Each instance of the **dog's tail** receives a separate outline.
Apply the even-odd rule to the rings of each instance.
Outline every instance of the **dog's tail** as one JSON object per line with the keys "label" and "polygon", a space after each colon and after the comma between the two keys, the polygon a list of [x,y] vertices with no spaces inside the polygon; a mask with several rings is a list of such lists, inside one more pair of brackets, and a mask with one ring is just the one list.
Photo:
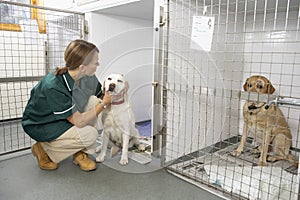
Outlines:
{"label": "dog's tail", "polygon": [[110,157],[112,157],[116,155],[119,151],[120,149],[121,148],[115,145],[114,144],[111,148],[110,153]]}

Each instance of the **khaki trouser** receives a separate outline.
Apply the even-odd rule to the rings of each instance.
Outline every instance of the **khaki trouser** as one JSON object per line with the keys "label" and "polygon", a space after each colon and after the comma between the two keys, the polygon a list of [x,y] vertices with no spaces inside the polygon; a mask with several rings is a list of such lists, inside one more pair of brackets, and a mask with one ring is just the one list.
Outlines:
{"label": "khaki trouser", "polygon": [[[42,146],[50,158],[53,162],[58,163],[79,151],[83,151],[89,154],[94,154],[96,146],[96,140],[98,136],[98,116],[96,116],[95,121],[90,123],[92,125],[88,125],[82,128],[77,128],[79,127],[74,126],[69,129],[58,138],[50,142],[41,142]],[[92,109],[99,101],[96,96],[91,96],[89,100],[85,109],[86,110]]]}

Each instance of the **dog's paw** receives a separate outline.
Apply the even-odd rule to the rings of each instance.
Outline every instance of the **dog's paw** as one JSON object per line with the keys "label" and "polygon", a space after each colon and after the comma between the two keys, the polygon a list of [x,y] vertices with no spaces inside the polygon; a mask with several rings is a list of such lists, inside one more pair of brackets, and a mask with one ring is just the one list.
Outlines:
{"label": "dog's paw", "polygon": [[252,149],[250,151],[251,154],[260,154],[260,150],[256,148]]}
{"label": "dog's paw", "polygon": [[251,154],[260,154],[261,152],[261,148],[259,147],[255,147],[254,149],[253,147],[250,151]]}
{"label": "dog's paw", "polygon": [[259,161],[258,164],[258,166],[267,166],[267,163],[262,161]]}
{"label": "dog's paw", "polygon": [[96,162],[103,162],[105,160],[105,156],[104,155],[100,155],[96,157]]}
{"label": "dog's paw", "polygon": [[274,162],[278,160],[279,160],[281,159],[277,156],[268,155],[270,156],[267,157],[267,161],[270,162]]}
{"label": "dog's paw", "polygon": [[240,155],[242,153],[240,151],[236,150],[235,150],[230,153],[230,154],[235,157]]}
{"label": "dog's paw", "polygon": [[139,151],[145,151],[146,147],[145,149],[145,145],[141,144],[140,143],[137,147]]}
{"label": "dog's paw", "polygon": [[119,163],[122,165],[127,165],[128,163],[128,158],[126,157],[122,157]]}

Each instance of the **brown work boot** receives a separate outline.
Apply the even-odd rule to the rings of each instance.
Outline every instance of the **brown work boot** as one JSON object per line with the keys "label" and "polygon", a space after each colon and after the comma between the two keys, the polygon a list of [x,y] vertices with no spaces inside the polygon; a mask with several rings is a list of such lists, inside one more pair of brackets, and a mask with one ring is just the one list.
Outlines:
{"label": "brown work boot", "polygon": [[44,150],[40,143],[38,142],[32,146],[31,150],[33,154],[33,155],[37,157],[38,164],[41,169],[46,170],[54,170],[58,168],[58,165],[52,161]]}
{"label": "brown work boot", "polygon": [[79,165],[82,170],[87,171],[95,170],[96,168],[96,163],[88,157],[87,153],[80,151],[78,152],[77,153],[73,155],[73,163],[77,165]]}

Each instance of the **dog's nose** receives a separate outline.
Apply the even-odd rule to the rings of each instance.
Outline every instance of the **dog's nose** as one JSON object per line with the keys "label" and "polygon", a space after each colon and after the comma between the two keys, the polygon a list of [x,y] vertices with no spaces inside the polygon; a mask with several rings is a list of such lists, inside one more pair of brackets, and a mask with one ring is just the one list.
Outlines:
{"label": "dog's nose", "polygon": [[116,86],[116,84],[115,83],[111,83],[109,86],[109,90],[108,91],[112,92]]}

